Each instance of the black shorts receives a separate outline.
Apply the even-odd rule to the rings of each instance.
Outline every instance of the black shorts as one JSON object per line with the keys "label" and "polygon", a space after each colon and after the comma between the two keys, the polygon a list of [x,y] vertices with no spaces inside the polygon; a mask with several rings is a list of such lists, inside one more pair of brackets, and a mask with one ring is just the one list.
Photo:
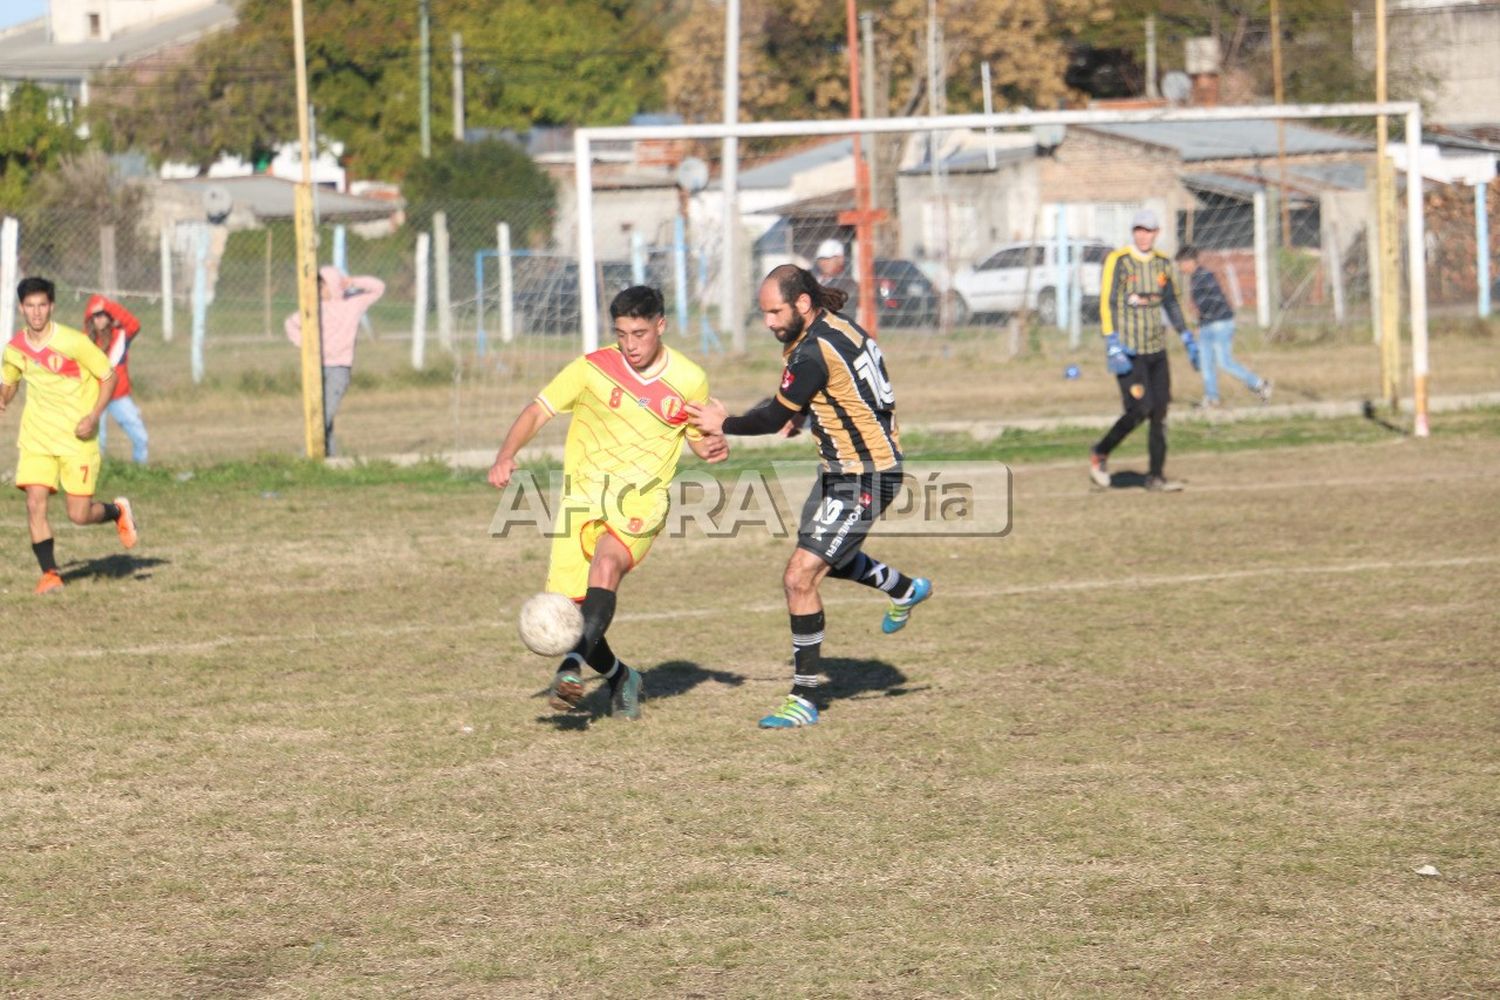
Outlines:
{"label": "black shorts", "polygon": [[804,505],[800,516],[797,547],[812,552],[836,570],[852,560],[859,551],[874,522],[899,493],[903,479],[902,470],[898,467],[884,472],[859,474],[820,473]]}
{"label": "black shorts", "polygon": [[1165,412],[1171,398],[1170,373],[1166,351],[1135,356],[1130,372],[1117,378],[1124,408],[1127,412],[1134,409],[1143,416],[1155,411]]}

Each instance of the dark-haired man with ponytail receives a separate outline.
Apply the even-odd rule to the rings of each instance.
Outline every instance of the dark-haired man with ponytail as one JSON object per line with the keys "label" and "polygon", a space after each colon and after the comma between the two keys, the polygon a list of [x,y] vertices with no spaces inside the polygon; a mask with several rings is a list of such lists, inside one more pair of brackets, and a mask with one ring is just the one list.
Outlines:
{"label": "dark-haired man with ponytail", "polygon": [[792,690],[778,710],[760,720],[761,728],[797,728],[819,721],[820,654],[825,619],[818,587],[826,576],[845,579],[878,589],[891,598],[881,629],[888,634],[904,629],[915,606],[932,595],[931,581],[910,577],[861,551],[872,523],[898,493],[902,478],[902,462],[893,391],[879,346],[858,325],[839,313],[848,298],[842,290],[822,286],[808,270],[785,264],[772,270],[759,287],[759,305],[766,325],[782,345],[785,364],[777,394],[739,416],[731,416],[717,399],[686,407],[694,426],[705,435],[757,435],[778,432],[805,413],[820,450],[822,470],[801,512],[797,545],[785,569],[783,581],[789,611],[795,664]]}

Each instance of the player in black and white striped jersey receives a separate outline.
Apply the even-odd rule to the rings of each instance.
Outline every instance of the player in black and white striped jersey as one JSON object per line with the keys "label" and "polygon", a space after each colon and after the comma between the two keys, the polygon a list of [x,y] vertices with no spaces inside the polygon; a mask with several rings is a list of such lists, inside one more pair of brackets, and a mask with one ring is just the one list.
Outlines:
{"label": "player in black and white striped jersey", "polygon": [[686,407],[692,422],[706,434],[757,435],[782,431],[806,414],[819,445],[822,471],[802,510],[797,544],[784,573],[794,652],[794,683],[783,706],[760,721],[761,728],[791,728],[817,723],[820,654],[825,619],[818,587],[827,575],[880,589],[892,599],[881,628],[887,635],[904,628],[914,607],[933,593],[930,580],[909,577],[861,551],[873,522],[895,497],[902,482],[902,456],[892,385],[879,346],[856,323],[839,313],[848,298],[842,290],[821,286],[811,272],[791,264],[774,268],[760,286],[759,303],[765,323],[782,345],[785,364],[777,394],[734,418],[717,399]]}

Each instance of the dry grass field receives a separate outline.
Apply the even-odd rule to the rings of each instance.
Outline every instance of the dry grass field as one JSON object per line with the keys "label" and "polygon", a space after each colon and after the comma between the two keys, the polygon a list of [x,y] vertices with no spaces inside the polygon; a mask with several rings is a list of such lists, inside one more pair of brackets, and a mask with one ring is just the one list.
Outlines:
{"label": "dry grass field", "polygon": [[[419,374],[410,370],[408,342],[389,333],[358,348],[354,385],[339,412],[338,435],[345,454],[375,457],[399,453],[431,454],[495,449],[514,415],[576,351],[576,338],[525,337],[480,359],[466,352],[455,360],[430,347],[430,368]],[[205,350],[206,383],[193,386],[185,335],[166,345],[147,332],[131,352],[136,394],[151,428],[153,457],[169,463],[240,460],[265,452],[295,453],[303,447],[295,350],[281,337],[210,337]],[[1001,330],[975,331],[945,339],[921,330],[883,332],[881,342],[891,368],[904,425],[1111,414],[1118,409],[1117,392],[1092,334],[1081,351],[1071,353],[1055,331],[1016,360],[1007,360],[1009,340]],[[1277,383],[1276,403],[1361,399],[1379,384],[1378,358],[1365,329],[1355,328],[1321,338],[1264,344],[1255,330],[1243,331],[1236,340],[1239,358]],[[1493,392],[1500,387],[1500,326],[1449,322],[1432,341],[1433,394]],[[774,391],[780,368],[779,352],[769,333],[751,340],[749,358],[735,360],[719,354],[701,355],[697,339],[669,335],[669,342],[704,364],[714,393],[732,404],[748,405]],[[1201,393],[1201,384],[1174,345],[1173,371],[1179,418]],[[1221,395],[1231,406],[1254,407],[1255,399],[1238,384],[1225,384]],[[128,456],[128,444],[115,428],[108,445],[113,455]],[[1078,380],[1066,380],[1063,370],[1076,363],[1082,370]]]}
{"label": "dry grass field", "polygon": [[[1016,462],[1013,530],[1004,539],[872,538],[871,552],[936,581],[937,595],[899,636],[879,635],[880,601],[849,584],[828,585],[830,705],[820,726],[780,734],[754,728],[787,687],[789,642],[778,577],[790,543],[754,531],[733,539],[664,538],[625,586],[610,641],[645,673],[649,700],[637,725],[592,715],[552,716],[540,695],[552,668],[515,639],[513,613],[544,577],[545,541],[487,534],[497,496],[473,475],[367,466],[340,473],[286,463],[209,464],[298,437],[288,397],[173,389],[162,375],[149,413],[167,463],[203,456],[194,473],[107,471],[139,503],[144,542],[127,556],[103,530],[57,529],[68,589],[38,601],[19,499],[0,505],[0,705],[0,994],[27,997],[1364,997],[1486,997],[1500,994],[1500,533],[1500,411],[1448,416],[1421,442],[1357,421],[1177,433],[1171,465],[1187,492],[1090,491],[1079,459],[1087,434],[997,444],[976,458]],[[365,450],[411,446],[365,415],[417,413],[428,387],[379,383],[349,397],[348,436]],[[996,405],[1019,413],[1026,392],[1076,391],[1047,359],[999,367]],[[1449,345],[1472,356],[1472,385],[1495,388],[1493,341]],[[1251,358],[1280,364],[1306,350],[1308,381],[1344,348],[1310,347]],[[897,388],[941,403],[943,386],[909,377]],[[1142,464],[1140,433],[1115,464]]]}

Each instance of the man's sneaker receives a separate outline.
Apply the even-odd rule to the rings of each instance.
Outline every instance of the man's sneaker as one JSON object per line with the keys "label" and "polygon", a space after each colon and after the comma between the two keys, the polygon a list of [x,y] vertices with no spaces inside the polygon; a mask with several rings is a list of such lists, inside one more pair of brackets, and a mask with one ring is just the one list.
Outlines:
{"label": "man's sneaker", "polygon": [[1216,398],[1205,397],[1193,404],[1195,409],[1203,410],[1216,409],[1220,407],[1220,401]]}
{"label": "man's sneaker", "polygon": [[1147,491],[1158,492],[1178,492],[1184,489],[1183,482],[1170,480],[1158,475],[1149,475],[1146,479],[1144,487]]}
{"label": "man's sneaker", "polygon": [[64,587],[64,582],[58,570],[48,570],[42,576],[35,590],[38,595],[50,593],[59,590]]}
{"label": "man's sneaker", "polygon": [[122,543],[127,550],[132,548],[137,544],[139,536],[130,500],[124,497],[116,497],[113,502],[119,509],[120,515],[116,523],[117,530]]}
{"label": "man's sneaker", "polygon": [[798,728],[815,724],[820,720],[818,710],[812,703],[798,696],[789,694],[781,706],[775,712],[759,720],[759,728],[766,729]]}
{"label": "man's sneaker", "polygon": [[914,608],[931,596],[933,587],[930,580],[923,578],[915,578],[907,600],[899,601],[892,599],[890,608],[886,612],[881,626],[884,634],[891,634],[897,632],[904,628]]}
{"label": "man's sneaker", "polygon": [[1112,481],[1107,468],[1107,457],[1096,452],[1090,452],[1090,467],[1089,476],[1092,483],[1102,488],[1110,488]]}
{"label": "man's sneaker", "polygon": [[1273,389],[1273,383],[1268,379],[1262,379],[1254,391],[1262,402],[1268,402],[1272,395]]}
{"label": "man's sneaker", "polygon": [[584,694],[583,684],[580,676],[575,670],[564,668],[557,672],[548,693],[548,705],[559,713],[576,709]]}
{"label": "man's sneaker", "polygon": [[639,719],[641,714],[642,676],[637,670],[621,664],[624,674],[611,689],[610,716],[620,718],[632,721]]}

